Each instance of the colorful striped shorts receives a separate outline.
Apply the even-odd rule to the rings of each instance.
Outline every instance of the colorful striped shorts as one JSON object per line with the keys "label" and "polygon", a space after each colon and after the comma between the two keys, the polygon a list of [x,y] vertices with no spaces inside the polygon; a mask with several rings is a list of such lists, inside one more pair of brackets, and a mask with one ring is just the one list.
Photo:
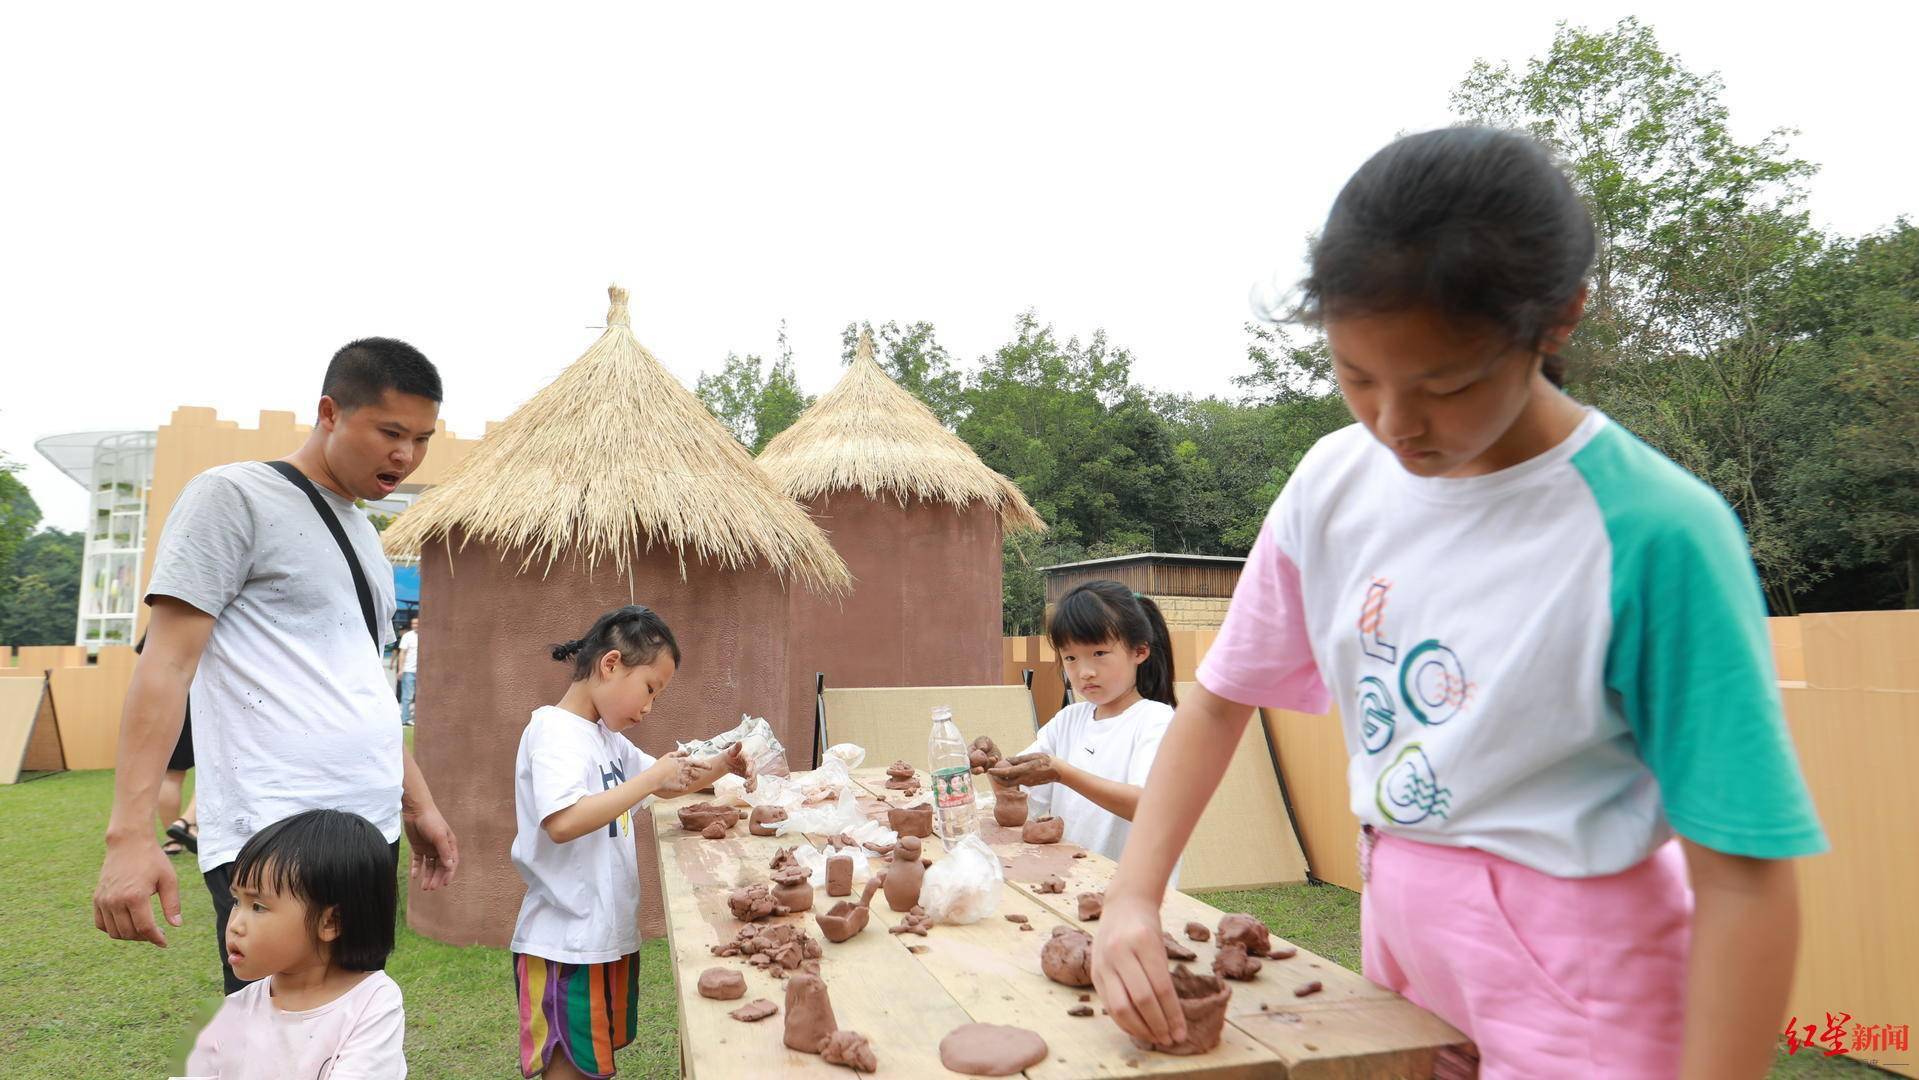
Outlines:
{"label": "colorful striped shorts", "polygon": [[633,1041],[637,1017],[637,985],[639,958],[637,953],[604,963],[572,965],[523,954],[513,954],[518,1003],[522,1076],[538,1077],[551,1063],[555,1047],[561,1047],[577,1070],[598,1080],[615,1075],[614,1052]]}

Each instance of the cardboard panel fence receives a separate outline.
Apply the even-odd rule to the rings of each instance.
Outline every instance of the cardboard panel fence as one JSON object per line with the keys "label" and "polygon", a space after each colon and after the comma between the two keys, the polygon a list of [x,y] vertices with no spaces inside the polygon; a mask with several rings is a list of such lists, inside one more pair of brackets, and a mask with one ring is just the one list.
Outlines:
{"label": "cardboard panel fence", "polygon": [[[1256,720],[1246,724],[1232,760],[1186,847],[1181,867],[1180,890],[1187,892],[1258,888],[1305,881],[1307,874],[1307,858],[1294,829],[1274,766],[1265,726]],[[1174,692],[1182,697],[1194,691],[1196,683],[1177,683]]]}
{"label": "cardboard panel fence", "polygon": [[824,747],[850,741],[866,749],[865,767],[882,767],[899,758],[925,768],[931,709],[938,705],[949,705],[961,734],[969,742],[983,735],[991,736],[1004,753],[1018,753],[1032,743],[1037,731],[1032,700],[1023,685],[961,687],[826,688],[823,695]]}
{"label": "cardboard panel fence", "polygon": [[0,680],[0,784],[14,784],[29,774],[42,775],[66,770],[66,764],[53,697],[47,678],[11,678]]}

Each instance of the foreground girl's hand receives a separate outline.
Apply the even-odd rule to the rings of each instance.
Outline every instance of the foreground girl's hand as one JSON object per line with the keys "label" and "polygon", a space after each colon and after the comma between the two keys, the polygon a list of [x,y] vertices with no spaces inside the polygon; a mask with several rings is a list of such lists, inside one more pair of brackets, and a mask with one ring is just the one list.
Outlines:
{"label": "foreground girl's hand", "polygon": [[675,750],[661,757],[647,771],[653,781],[652,793],[658,798],[672,798],[697,789],[700,785],[700,769],[685,752]]}
{"label": "foreground girl's hand", "polygon": [[1035,786],[1059,781],[1061,772],[1060,764],[1052,755],[1038,752],[1004,759],[1002,764],[988,770],[988,774],[1003,785]]}
{"label": "foreground girl's hand", "polygon": [[1114,1022],[1130,1035],[1158,1046],[1167,1046],[1186,1038],[1186,1023],[1170,978],[1157,905],[1124,899],[1109,899],[1096,927],[1092,958],[1094,988]]}

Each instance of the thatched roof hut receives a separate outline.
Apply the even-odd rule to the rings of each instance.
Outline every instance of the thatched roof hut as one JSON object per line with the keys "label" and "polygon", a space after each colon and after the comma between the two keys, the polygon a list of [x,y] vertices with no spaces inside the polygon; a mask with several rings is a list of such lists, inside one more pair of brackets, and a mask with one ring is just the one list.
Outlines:
{"label": "thatched roof hut", "polygon": [[1044,530],[1045,524],[1010,480],[986,466],[967,443],[945,429],[929,408],[887,376],[874,358],[872,339],[863,332],[851,364],[840,382],[765,447],[758,461],[783,492],[803,502],[853,572],[853,595],[837,601],[796,594],[789,599],[796,634],[790,652],[793,722],[803,721],[816,671],[837,687],[995,684],[1002,681],[1002,538],[1006,533]]}
{"label": "thatched roof hut", "polygon": [[[571,674],[550,660],[548,644],[578,637],[607,609],[637,601],[657,610],[675,633],[685,657],[673,681],[630,738],[656,756],[681,741],[731,727],[741,713],[767,717],[797,757],[811,750],[811,724],[789,725],[788,593],[837,597],[851,584],[845,564],[801,507],[779,491],[704,406],[635,340],[629,325],[625,291],[614,287],[605,333],[577,360],[486,436],[444,483],[430,490],[385,531],[389,552],[421,556],[422,617],[415,752],[444,814],[460,838],[463,858],[458,887],[410,897],[409,923],[439,941],[506,945],[524,888],[508,857],[513,835],[513,768],[518,739],[532,709],[559,701]],[[665,932],[657,881],[648,881],[641,928],[653,936]],[[640,865],[645,879],[657,875],[652,837],[642,828]]]}

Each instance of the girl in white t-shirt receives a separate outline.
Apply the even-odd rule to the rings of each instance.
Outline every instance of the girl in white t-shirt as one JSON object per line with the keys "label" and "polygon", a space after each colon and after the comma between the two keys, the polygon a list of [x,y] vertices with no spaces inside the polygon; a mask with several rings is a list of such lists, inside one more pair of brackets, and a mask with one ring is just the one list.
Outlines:
{"label": "girl in white t-shirt", "polygon": [[1051,814],[1064,820],[1065,840],[1116,860],[1121,856],[1137,803],[1176,705],[1172,681],[1170,638],[1157,604],[1113,580],[1080,584],[1060,600],[1048,624],[1048,635],[1078,701],[1058,711],[1028,748],[989,772],[996,782],[1030,787],[1029,819]]}
{"label": "girl in white t-shirt", "polygon": [[232,994],[197,1039],[186,1064],[189,1077],[240,1080],[298,1077],[394,1080],[407,1074],[402,1045],[405,1025],[401,991],[382,969],[394,943],[397,887],[394,849],[371,822],[353,813],[318,808],[289,817],[255,833],[239,851],[231,873],[234,906],[223,942],[232,971],[251,984]]}
{"label": "girl in white t-shirt", "polygon": [[1371,157],[1344,186],[1314,244],[1297,316],[1324,329],[1338,386],[1357,423],[1321,439],[1293,470],[1253,544],[1223,625],[1174,721],[1098,923],[1091,975],[1115,1022],[1146,1043],[1178,1042],[1185,1027],[1161,943],[1162,885],[1223,773],[1254,706],[1341,714],[1350,809],[1361,824],[1363,973],[1457,1026],[1478,1045],[1481,1077],[1761,1076],[1771,1063],[1791,985],[1798,921],[1792,860],[1827,848],[1784,723],[1759,585],[1738,518],[1713,489],[1561,389],[1564,351],[1583,313],[1597,239],[1587,208],[1548,150],[1517,132],[1451,127],[1401,138]]}
{"label": "girl in white t-shirt", "polygon": [[528,887],[511,942],[518,993],[521,1068],[524,1076],[608,1078],[614,1074],[614,1052],[633,1040],[637,1014],[639,881],[632,810],[649,796],[673,796],[705,786],[739,763],[738,753],[696,764],[677,751],[655,760],[620,734],[640,723],[674,676],[682,654],[668,626],[649,608],[631,604],[602,615],[583,638],[552,647],[552,657],[573,664],[574,680],[558,704],[534,711],[518,745],[515,781],[517,831],[510,857]]}

